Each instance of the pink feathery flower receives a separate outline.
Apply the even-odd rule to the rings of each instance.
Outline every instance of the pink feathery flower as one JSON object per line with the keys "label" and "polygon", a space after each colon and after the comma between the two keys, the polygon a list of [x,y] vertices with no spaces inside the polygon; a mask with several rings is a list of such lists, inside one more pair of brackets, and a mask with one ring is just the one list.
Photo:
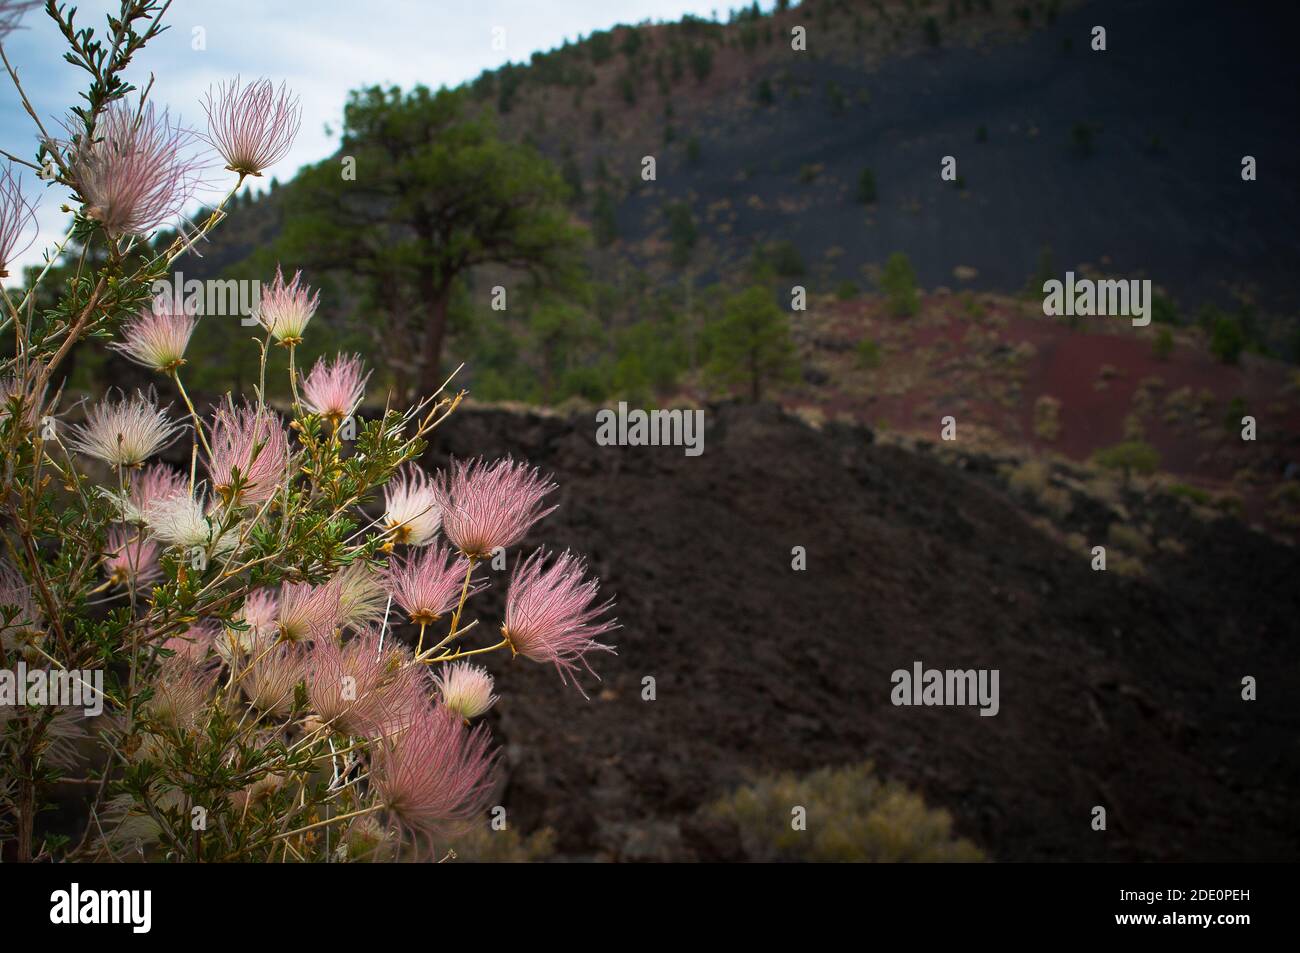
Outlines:
{"label": "pink feathery flower", "polygon": [[10,650],[40,633],[43,616],[34,599],[32,588],[15,568],[7,562],[0,560],[0,606],[8,606],[16,610],[11,617],[0,611],[0,647]]}
{"label": "pink feathery flower", "polygon": [[279,343],[290,345],[301,343],[305,329],[315,312],[318,304],[319,291],[311,295],[309,287],[301,283],[301,271],[296,271],[291,282],[285,283],[281,269],[277,264],[276,276],[269,290],[262,292],[258,306],[257,317],[259,321]]}
{"label": "pink feathery flower", "polygon": [[543,508],[541,500],[556,487],[540,477],[536,468],[530,468],[507,457],[488,465],[481,460],[450,462],[450,473],[440,473],[433,489],[442,513],[442,531],[466,556],[477,559],[489,556],[495,549],[508,547],[519,541],[534,524],[557,507]]}
{"label": "pink feathery flower", "polygon": [[411,464],[400,471],[385,487],[385,524],[393,542],[421,546],[431,541],[441,525],[441,514],[432,482],[425,471],[416,464]]}
{"label": "pink feathery flower", "polygon": [[409,726],[418,714],[427,710],[433,695],[432,674],[426,664],[415,664],[413,649],[392,638],[383,641],[382,656],[388,672],[400,673],[399,683],[387,695],[388,706],[375,708],[369,713],[373,720],[370,733],[376,737],[392,737]]}
{"label": "pink feathery flower", "polygon": [[[216,410],[209,432],[211,455],[207,462],[207,469],[214,489],[225,502],[233,502],[237,505],[258,505],[273,496],[286,476],[289,451],[287,436],[277,415],[272,411],[247,404],[237,409],[230,403]],[[237,469],[240,483],[237,492],[235,474]]]}
{"label": "pink feathery flower", "polygon": [[123,323],[121,334],[123,340],[109,344],[110,348],[121,353],[133,362],[152,370],[168,373],[185,363],[184,355],[198,319],[183,299],[162,296]]}
{"label": "pink feathery flower", "polygon": [[308,700],[320,721],[343,734],[356,735],[371,735],[408,722],[421,681],[428,679],[423,666],[408,664],[400,656],[380,650],[380,632],[368,628],[345,643],[333,638],[321,639],[314,644],[306,659]]}
{"label": "pink feathery flower", "polygon": [[280,637],[287,642],[299,642],[324,639],[333,635],[340,622],[340,589],[336,579],[321,585],[303,583],[286,583],[282,588],[277,621]]}
{"label": "pink feathery flower", "polygon": [[105,559],[105,565],[109,573],[110,582],[117,586],[131,583],[138,588],[158,578],[162,574],[157,562],[158,544],[135,528],[115,527],[109,530]]}
{"label": "pink feathery flower", "polygon": [[253,658],[279,638],[276,622],[279,612],[279,598],[276,592],[266,589],[260,589],[249,593],[242,608],[234,616],[248,627],[240,629],[227,627],[214,644],[217,653],[227,665],[233,665],[239,653]]}
{"label": "pink feathery flower", "polygon": [[460,718],[443,708],[427,707],[417,714],[409,727],[394,739],[386,739],[376,745],[372,758],[370,783],[378,800],[405,830],[425,838],[456,833],[485,808],[496,780],[495,752],[488,752],[489,737],[484,724],[470,730]]}
{"label": "pink feathery flower", "polygon": [[466,661],[447,664],[435,678],[442,703],[447,709],[468,721],[488,711],[499,698],[493,693],[494,679],[486,669]]}
{"label": "pink feathery flower", "polygon": [[264,630],[273,628],[279,615],[279,596],[271,589],[260,589],[252,592],[246,597],[244,605],[239,615],[242,620],[255,630]]}
{"label": "pink feathery flower", "polygon": [[157,113],[152,102],[138,110],[122,99],[110,105],[100,116],[91,141],[80,131],[71,166],[86,217],[99,222],[110,238],[147,234],[179,214],[192,196],[201,172],[190,148],[196,134],[170,121],[167,110]]}
{"label": "pink feathery flower", "polygon": [[163,660],[154,688],[154,693],[145,708],[151,718],[167,727],[175,729],[186,729],[194,726],[210,702],[212,689],[218,673],[215,669],[203,669],[178,656]]}
{"label": "pink feathery flower", "polygon": [[144,522],[144,512],[150,505],[188,491],[188,480],[185,475],[166,464],[154,463],[145,467],[132,477],[128,494],[123,507],[123,519],[128,522]]}
{"label": "pink feathery flower", "polygon": [[69,444],[73,449],[119,467],[137,467],[146,459],[172,443],[185,428],[184,424],[171,421],[163,410],[158,407],[152,392],[148,395],[138,392],[133,397],[116,400],[107,397],[92,409],[83,425],[74,428]]}
{"label": "pink feathery flower", "polygon": [[[7,168],[0,172],[0,278],[9,277],[8,267],[15,259],[29,248],[37,236],[35,203],[28,202],[23,195],[16,175]],[[24,244],[20,244],[29,229],[32,237]],[[0,14],[0,23],[4,15]]]}
{"label": "pink feathery flower", "polygon": [[280,716],[286,716],[292,711],[296,686],[304,679],[306,654],[303,646],[280,644],[259,655],[240,679],[243,689],[250,703],[259,710]]}
{"label": "pink feathery flower", "polygon": [[322,359],[318,359],[302,383],[302,401],[308,411],[328,419],[336,425],[341,421],[352,416],[364,397],[364,390],[370,374],[362,374],[363,366],[359,355],[346,356],[339,354],[329,365]]}
{"label": "pink feathery flower", "polygon": [[238,76],[230,84],[221,83],[215,97],[211,89],[206,95],[204,107],[208,117],[208,140],[227,163],[226,168],[241,175],[261,176],[263,171],[283,158],[288,152],[300,128],[301,110],[298,98],[290,94],[283,82],[278,90],[268,78],[242,86]]}
{"label": "pink feathery flower", "polygon": [[43,363],[33,360],[28,373],[21,376],[11,373],[0,376],[0,425],[10,420],[17,408],[21,419],[21,426],[36,429],[36,414],[39,402],[34,395],[29,393],[32,388],[32,378],[39,378]]}
{"label": "pink feathery flower", "polygon": [[597,604],[598,579],[583,581],[587,567],[582,559],[566,550],[547,567],[545,551],[539,548],[516,569],[509,584],[503,634],[514,652],[538,662],[554,664],[562,677],[576,670],[575,662],[580,661],[591,671],[584,656],[591,651],[614,651],[613,647],[596,642],[597,637],[617,627],[616,620],[597,621],[613,605],[613,599]]}
{"label": "pink feathery flower", "polygon": [[190,626],[182,633],[170,637],[162,643],[162,648],[174,652],[172,658],[181,660],[193,666],[199,666],[207,659],[209,650],[213,648],[221,634],[221,624],[211,621],[203,621]]}
{"label": "pink feathery flower", "polygon": [[471,564],[466,558],[458,556],[448,547],[435,545],[404,559],[392,556],[382,573],[385,585],[396,603],[407,612],[412,622],[419,625],[431,624],[456,605]]}

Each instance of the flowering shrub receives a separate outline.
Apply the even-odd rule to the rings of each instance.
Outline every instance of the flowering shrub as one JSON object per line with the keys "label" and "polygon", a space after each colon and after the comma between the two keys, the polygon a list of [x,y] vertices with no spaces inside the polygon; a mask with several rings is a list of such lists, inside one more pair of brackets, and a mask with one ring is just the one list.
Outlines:
{"label": "flowering shrub", "polygon": [[[88,253],[51,308],[37,309],[36,292],[49,266],[22,293],[4,292],[3,330],[14,346],[4,358],[0,416],[0,672],[39,671],[91,688],[91,675],[102,676],[103,715],[91,718],[48,697],[7,701],[0,677],[0,850],[4,859],[349,860],[437,855],[487,804],[496,783],[496,755],[482,717],[497,701],[492,676],[469,657],[497,651],[552,665],[567,682],[615,626],[579,556],[538,551],[517,560],[499,638],[483,640],[463,612],[486,583],[475,574],[486,557],[516,545],[548,512],[552,482],[516,460],[454,462],[447,473],[429,474],[417,463],[430,435],[460,404],[465,392],[426,394],[409,408],[358,421],[369,375],[357,355],[319,361],[304,375],[294,360],[318,303],[300,275],[277,277],[259,304],[260,382],[248,395],[229,394],[203,414],[184,389],[185,352],[199,319],[180,300],[152,292],[176,261],[219,224],[239,187],[288,153],[301,113],[291,93],[267,80],[219,85],[206,99],[209,127],[203,136],[174,122],[124,79],[125,67],[160,30],[160,0],[125,0],[102,38],[52,2],[45,6],[91,83],[57,139],[40,124],[34,171],[73,192],[73,225],[50,261],[74,241]],[[67,407],[57,375],[75,344],[110,346],[175,389],[184,410],[162,406],[155,391],[105,394]],[[0,272],[20,251],[34,208],[9,169],[0,180]],[[235,182],[198,225],[181,220],[174,238],[158,242],[154,231],[176,222],[213,166],[222,164]],[[84,824],[61,834],[41,823],[53,788],[81,792]],[[0,40],[28,5],[0,1]],[[287,379],[277,405],[267,378],[279,366]],[[189,462],[183,471],[155,458],[166,449]]]}

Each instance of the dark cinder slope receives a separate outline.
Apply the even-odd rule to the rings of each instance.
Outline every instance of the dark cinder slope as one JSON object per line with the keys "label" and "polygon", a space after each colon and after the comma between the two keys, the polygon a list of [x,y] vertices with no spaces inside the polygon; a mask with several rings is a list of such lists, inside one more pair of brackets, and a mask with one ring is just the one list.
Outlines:
{"label": "dark cinder slope", "polygon": [[[955,265],[978,269],[973,286],[990,290],[1018,290],[1049,246],[1057,273],[1084,262],[1127,277],[1149,277],[1190,310],[1207,300],[1228,302],[1234,289],[1251,289],[1264,307],[1290,312],[1298,306],[1294,275],[1300,244],[1294,224],[1300,211],[1300,156],[1293,147],[1300,106],[1300,72],[1294,52],[1296,13],[1287,5],[1258,8],[1204,0],[1095,0],[1010,42],[936,49],[889,59],[872,71],[795,53],[769,74],[777,91],[775,106],[757,106],[754,82],[707,106],[707,119],[674,122],[678,139],[700,138],[700,165],[688,165],[680,152],[656,185],[624,203],[619,220],[634,237],[659,225],[667,201],[691,199],[704,234],[730,258],[744,257],[761,240],[790,239],[816,273],[823,263],[833,278],[861,279],[859,268],[901,250],[911,256],[923,286],[952,284]],[[871,209],[856,203],[858,174],[872,167],[880,196]],[[964,188],[939,181],[940,158],[954,155]],[[1241,181],[1241,157],[1248,154],[1259,160],[1259,181]],[[1092,25],[1107,28],[1107,51],[1088,49]],[[1079,154],[1074,126],[1091,127],[1091,155]],[[734,213],[706,223],[708,205],[725,200]],[[834,82],[848,104],[836,115],[825,89]],[[815,182],[800,182],[801,168],[824,165]],[[988,141],[976,142],[981,125]]]}
{"label": "dark cinder slope", "polygon": [[[520,830],[553,825],[565,856],[627,859],[737,856],[734,841],[701,823],[696,808],[758,772],[875,760],[883,773],[909,783],[955,815],[957,828],[999,860],[1294,860],[1300,848],[1297,691],[1300,600],[1297,554],[1229,522],[1184,527],[1185,554],[1144,581],[1090,571],[1086,561],[1041,535],[1008,498],[967,474],[917,454],[872,444],[867,431],[835,427],[819,433],[771,408],[722,407],[710,412],[704,455],[688,459],[678,449],[597,447],[593,423],[470,409],[448,422],[426,462],[441,465],[446,455],[517,453],[556,475],[560,506],[531,541],[583,550],[619,601],[618,655],[595,658],[603,683],[588,682],[590,703],[536,664],[491,658],[504,690],[494,726],[505,745],[509,776],[504,801]],[[937,668],[998,668],[1002,711],[982,718],[975,709],[893,707],[889,673],[918,661]],[[487,628],[499,619],[504,573],[476,606]],[[1109,831],[1092,832],[1089,811],[1098,804],[1108,807]],[[1260,678],[1259,701],[1240,701],[1240,678]],[[791,571],[793,545],[808,547],[808,571]],[[657,701],[640,700],[645,675],[657,678]]]}

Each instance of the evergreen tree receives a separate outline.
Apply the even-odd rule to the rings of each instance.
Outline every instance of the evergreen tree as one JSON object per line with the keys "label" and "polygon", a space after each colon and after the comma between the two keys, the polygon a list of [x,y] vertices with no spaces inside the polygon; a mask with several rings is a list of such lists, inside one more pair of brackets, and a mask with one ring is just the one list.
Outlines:
{"label": "evergreen tree", "polygon": [[[374,87],[352,92],[345,108],[341,154],[355,159],[356,177],[341,176],[338,159],[328,159],[303,171],[292,186],[280,252],[285,259],[355,276],[373,305],[384,305],[393,321],[389,330],[415,358],[420,391],[430,393],[443,383],[441,357],[454,287],[476,266],[498,264],[529,272],[535,279],[557,286],[578,283],[583,232],[571,225],[565,205],[566,187],[559,173],[532,148],[502,142],[488,118],[472,109],[465,89],[432,91],[419,85],[408,92]],[[418,321],[402,320],[413,309]]]}
{"label": "evergreen tree", "polygon": [[798,367],[787,315],[778,308],[767,288],[754,286],[726,299],[722,318],[710,328],[710,360],[706,370],[711,379],[727,389],[744,387],[752,403],[761,400],[765,385],[793,380],[797,377]]}

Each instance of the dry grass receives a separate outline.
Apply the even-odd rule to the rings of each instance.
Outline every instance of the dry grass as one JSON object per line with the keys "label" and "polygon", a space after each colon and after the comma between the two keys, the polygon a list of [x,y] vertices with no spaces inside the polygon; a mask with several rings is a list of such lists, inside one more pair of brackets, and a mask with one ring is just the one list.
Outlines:
{"label": "dry grass", "polygon": [[1034,411],[1034,433],[1041,439],[1048,441],[1054,441],[1059,438],[1061,431],[1060,413],[1062,405],[1060,400],[1049,395],[1042,395],[1035,400]]}
{"label": "dry grass", "polygon": [[1111,523],[1107,533],[1109,545],[1128,554],[1139,556],[1148,555],[1152,549],[1152,544],[1146,535],[1140,530],[1128,524],[1120,523]]}
{"label": "dry grass", "polygon": [[[844,862],[973,862],[985,860],[983,853],[969,841],[952,836],[952,819],[946,811],[928,808],[921,797],[900,784],[878,779],[870,762],[858,766],[822,769],[800,778],[788,773],[759,780],[723,798],[706,809],[710,815],[737,825],[746,853],[751,859],[770,861]],[[796,829],[795,818],[803,814],[806,829]]]}

